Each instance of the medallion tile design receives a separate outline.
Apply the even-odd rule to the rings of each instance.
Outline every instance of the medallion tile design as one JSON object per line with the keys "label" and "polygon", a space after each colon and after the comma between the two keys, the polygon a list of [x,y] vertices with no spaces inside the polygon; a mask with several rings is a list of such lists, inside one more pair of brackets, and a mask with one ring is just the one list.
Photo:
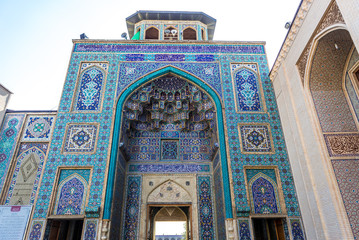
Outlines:
{"label": "medallion tile design", "polygon": [[97,233],[98,221],[97,219],[87,219],[85,222],[85,228],[83,240],[96,240]]}
{"label": "medallion tile design", "polygon": [[51,137],[55,119],[55,116],[47,115],[34,115],[28,117],[26,122],[25,125],[25,129],[22,137],[22,141],[30,141],[34,142],[43,141],[50,141],[50,137]]}
{"label": "medallion tile design", "polygon": [[45,224],[45,220],[35,220],[31,222],[33,223],[32,224],[30,232],[28,239],[29,240],[40,240],[42,236],[43,229]]}
{"label": "medallion tile design", "polygon": [[239,127],[240,136],[241,144],[241,148],[243,153],[273,153],[274,150],[273,147],[271,135],[268,125],[244,125],[240,124]]}
{"label": "medallion tile design", "polygon": [[359,154],[359,134],[355,133],[351,133],[353,134],[324,134],[324,138],[326,143],[329,154],[331,157],[350,156],[358,156]]}
{"label": "medallion tile design", "polygon": [[212,196],[211,185],[211,181],[210,176],[197,176],[198,200],[199,222],[199,233],[200,239],[206,240],[210,240],[215,239],[215,225],[214,221]]}
{"label": "medallion tile design", "polygon": [[263,104],[261,98],[261,85],[257,75],[257,68],[256,64],[245,64],[247,65],[239,64],[231,64],[231,69],[233,76],[234,85],[237,107],[237,111],[244,112],[249,112],[264,111]]}
{"label": "medallion tile design", "polygon": [[69,124],[67,129],[67,133],[65,138],[63,152],[67,153],[74,152],[91,152],[95,151],[96,139],[98,130],[98,126],[93,124]]}
{"label": "medallion tile design", "polygon": [[33,204],[35,199],[35,195],[37,191],[38,185],[41,175],[44,161],[48,147],[48,143],[22,143],[18,154],[17,161],[5,203],[5,205],[26,205]]}
{"label": "medallion tile design", "polygon": [[348,159],[346,160],[332,160],[333,169],[338,183],[339,188],[349,220],[355,239],[359,239],[359,211],[358,198],[359,200],[358,186],[359,178],[358,174],[359,166],[359,160],[355,159]]}
{"label": "medallion tile design", "polygon": [[88,189],[88,182],[90,171],[89,169],[84,170],[61,170],[55,206],[54,209],[54,215],[79,215],[84,213],[84,207],[86,200]]}
{"label": "medallion tile design", "polygon": [[[275,180],[271,177],[265,174],[265,172],[270,172],[272,176],[275,174],[274,169],[266,169],[262,172],[258,169],[247,169],[246,171],[250,196],[251,208],[252,213],[266,214],[270,214],[277,213],[281,212],[279,201],[279,195],[277,185]],[[260,172],[255,175],[253,174],[256,172]]]}
{"label": "medallion tile design", "polygon": [[162,154],[161,159],[164,160],[177,160],[178,156],[178,147],[179,141],[177,140],[163,140],[161,141],[162,147],[161,152]]}
{"label": "medallion tile design", "polygon": [[142,179],[141,176],[131,176],[131,175],[127,177],[126,201],[124,218],[123,225],[123,235],[124,239],[129,240],[134,240],[138,239],[138,232],[140,213],[140,208]]}
{"label": "medallion tile design", "polygon": [[2,128],[0,134],[0,192],[1,192],[9,166],[10,162],[12,158],[17,144],[17,140],[19,136],[19,131],[21,127],[24,118],[24,114],[7,114],[3,122]]}
{"label": "medallion tile design", "polygon": [[290,219],[290,224],[292,231],[292,236],[294,240],[305,240],[305,236],[302,229],[302,225],[300,220],[298,219]]}
{"label": "medallion tile design", "polygon": [[238,219],[238,228],[239,240],[252,240],[250,232],[250,227],[249,220],[247,219]]}

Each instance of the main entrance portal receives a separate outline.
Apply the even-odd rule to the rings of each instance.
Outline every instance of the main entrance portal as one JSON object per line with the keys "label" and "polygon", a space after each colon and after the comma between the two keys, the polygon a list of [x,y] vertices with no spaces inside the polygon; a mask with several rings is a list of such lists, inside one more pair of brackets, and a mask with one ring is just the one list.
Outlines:
{"label": "main entrance portal", "polygon": [[111,229],[111,239],[156,239],[160,237],[159,227],[165,223],[179,223],[180,228],[176,234],[166,234],[183,239],[220,239],[224,234],[224,212],[222,166],[220,161],[217,119],[217,106],[205,90],[182,77],[173,73],[167,73],[149,81],[136,89],[125,99],[122,110],[122,118],[120,132],[115,189],[115,200],[112,206]]}

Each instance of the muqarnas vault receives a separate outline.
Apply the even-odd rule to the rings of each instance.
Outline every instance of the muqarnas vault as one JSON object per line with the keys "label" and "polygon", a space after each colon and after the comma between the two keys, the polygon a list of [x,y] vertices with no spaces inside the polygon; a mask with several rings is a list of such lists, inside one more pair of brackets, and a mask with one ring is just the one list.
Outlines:
{"label": "muqarnas vault", "polygon": [[[14,205],[34,204],[34,208],[26,238],[31,240],[44,239],[59,239],[70,234],[76,239],[188,239],[209,240],[266,238],[270,236],[274,239],[306,239],[272,85],[268,76],[269,72],[263,42],[233,42],[213,41],[216,20],[201,12],[161,12],[139,11],[126,19],[130,40],[75,40],[58,112],[8,112],[3,122],[0,138],[3,145],[0,155],[0,175],[3,204]],[[156,223],[184,221],[184,231],[179,235],[156,235]]]}

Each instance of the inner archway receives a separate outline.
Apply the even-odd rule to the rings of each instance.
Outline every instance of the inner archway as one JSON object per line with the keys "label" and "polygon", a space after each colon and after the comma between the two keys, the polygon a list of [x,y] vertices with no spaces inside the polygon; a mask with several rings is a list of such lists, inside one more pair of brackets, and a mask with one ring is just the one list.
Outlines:
{"label": "inner archway", "polygon": [[[201,80],[190,74],[171,66],[167,66],[149,74],[139,79],[135,82],[127,87],[120,95],[117,105],[111,156],[105,206],[104,219],[110,219],[111,213],[111,209],[110,205],[112,201],[115,166],[119,155],[126,159],[128,167],[134,167],[129,163],[136,160],[130,160],[129,156],[124,156],[120,150],[126,149],[126,144],[123,136],[138,131],[138,126],[145,126],[154,133],[158,135],[161,130],[161,126],[170,126],[167,130],[174,131],[184,132],[189,133],[197,132],[199,133],[195,137],[205,136],[203,137],[213,136],[213,141],[206,139],[207,144],[213,144],[205,150],[201,150],[201,148],[197,148],[200,152],[205,151],[209,153],[208,149],[215,150],[209,162],[213,160],[213,165],[217,166],[216,171],[219,182],[223,187],[220,194],[218,194],[219,198],[224,197],[223,204],[225,208],[221,207],[224,211],[220,211],[224,218],[232,218],[232,211],[228,173],[228,168],[224,135],[222,104],[217,94],[212,88]],[[174,101],[167,101],[161,110],[165,120],[160,119],[159,124],[150,124],[141,121],[144,115],[152,116],[151,108],[158,106],[153,100],[159,100],[155,98],[156,92],[146,92],[145,87],[153,87],[153,85],[149,86],[149,84],[154,84],[159,78],[169,78],[172,80],[179,78],[185,81],[184,87],[188,87],[190,91],[188,101],[191,101],[195,104],[197,98],[203,100],[208,100],[212,102],[214,115],[213,121],[205,116],[210,116],[208,109],[201,110],[199,104],[194,108],[189,108],[188,117],[182,119],[174,117],[179,113],[177,105],[174,105]],[[197,189],[197,181],[212,185],[214,181],[210,175],[214,174],[210,168],[212,167],[199,169],[187,168],[188,166],[178,169],[176,165],[175,174],[186,172],[188,169],[194,173],[199,173],[205,171],[206,174],[200,175],[192,174],[191,186],[189,187],[199,196],[207,196],[208,204],[201,204],[209,210],[204,212],[212,214],[211,215],[202,214],[201,218],[207,218],[206,221],[210,223],[211,227],[207,228],[214,232],[210,233],[214,236],[217,226],[212,215],[216,211],[214,207],[211,208],[210,202],[214,202],[214,198],[218,196],[210,189]],[[142,177],[138,175],[127,176],[125,180],[118,181],[126,184],[119,184],[125,187],[123,200],[124,202],[122,211],[126,211],[129,200],[136,205],[141,202],[141,194],[134,196],[136,199],[131,198],[125,193],[133,190],[129,188],[128,182],[135,182],[141,186],[151,186],[151,181],[147,181],[149,176],[142,174]],[[189,161],[183,158],[183,148],[177,148],[181,150],[178,153],[179,158],[175,160],[163,158],[157,161],[156,171],[168,171],[164,165],[178,161],[188,163],[192,163],[197,160],[204,163],[209,160],[198,159]],[[127,102],[134,95],[136,91],[140,101],[137,112],[131,112],[133,107],[128,107]],[[179,99],[181,91],[177,92],[171,92],[171,88],[169,93],[165,88],[166,99],[171,100],[173,93],[174,100]],[[131,215],[133,212],[132,210],[126,214],[130,215],[142,220],[146,213],[146,208],[141,207],[139,214]],[[135,228],[143,228],[146,224],[133,219],[133,223],[137,225]],[[138,153],[139,155],[149,150],[140,147]],[[206,134],[198,132],[208,131],[213,134]],[[215,124],[213,130],[211,130],[211,122]],[[185,98],[180,105],[186,105]],[[187,111],[184,107],[181,117]],[[182,182],[181,185],[186,186],[188,182]],[[129,171],[134,172],[133,168],[127,168]],[[224,229],[224,227],[218,226],[218,229]],[[204,129],[196,128],[200,126],[204,127]],[[179,144],[183,139],[178,139]],[[196,219],[195,224],[200,224]],[[134,117],[131,120],[127,116]],[[197,226],[203,229],[205,226]],[[172,107],[176,107],[174,112]],[[140,136],[135,133],[135,137]],[[147,164],[147,166],[152,166],[152,164]],[[204,235],[207,232],[202,231]],[[126,120],[129,125],[125,124]],[[172,119],[176,119],[171,123]],[[219,167],[218,161],[221,163]],[[141,99],[145,101],[142,103]],[[136,162],[137,166],[140,164]],[[196,147],[194,143],[192,145]],[[166,156],[172,156],[170,154]]]}

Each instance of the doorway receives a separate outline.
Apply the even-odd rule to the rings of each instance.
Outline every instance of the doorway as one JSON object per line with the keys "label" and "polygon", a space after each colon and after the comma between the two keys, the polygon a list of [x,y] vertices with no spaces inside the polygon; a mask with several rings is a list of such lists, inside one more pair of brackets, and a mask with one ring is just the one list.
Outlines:
{"label": "doorway", "polygon": [[191,240],[191,210],[189,205],[174,206],[172,205],[160,206],[148,206],[147,235],[147,240],[162,240],[166,239],[185,240]]}

